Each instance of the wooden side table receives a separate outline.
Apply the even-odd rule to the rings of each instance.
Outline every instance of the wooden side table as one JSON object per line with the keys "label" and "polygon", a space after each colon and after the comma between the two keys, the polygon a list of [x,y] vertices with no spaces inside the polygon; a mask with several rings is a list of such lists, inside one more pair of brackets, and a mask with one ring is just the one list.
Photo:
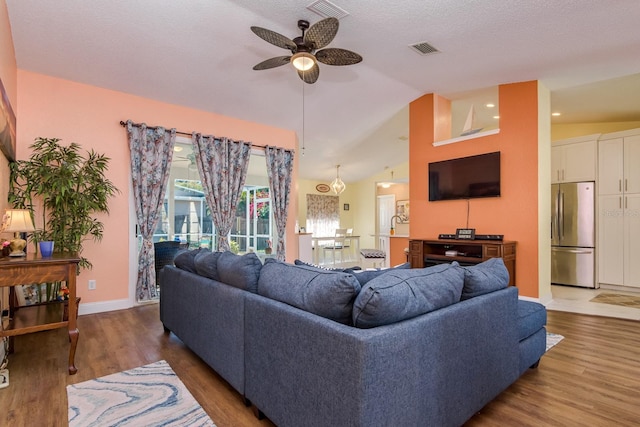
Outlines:
{"label": "wooden side table", "polygon": [[[76,277],[80,258],[72,254],[56,254],[48,258],[42,258],[29,253],[26,257],[8,257],[0,258],[0,287],[10,287],[9,327],[5,330],[0,332],[0,336],[7,336],[10,340],[9,353],[13,352],[13,337],[29,333],[67,327],[69,332],[70,347],[68,373],[73,376],[77,371],[74,360],[79,334],[77,323]],[[69,291],[69,299],[65,301],[57,301],[29,306],[17,307],[14,286],[46,283],[64,281]],[[68,304],[68,310],[65,310],[65,304]]]}

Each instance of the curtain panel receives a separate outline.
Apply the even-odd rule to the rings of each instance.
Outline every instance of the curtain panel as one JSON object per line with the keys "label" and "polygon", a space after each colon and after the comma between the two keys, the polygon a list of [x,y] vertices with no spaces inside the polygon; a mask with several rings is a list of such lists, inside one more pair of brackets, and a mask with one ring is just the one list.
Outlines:
{"label": "curtain panel", "polygon": [[328,236],[334,236],[336,228],[339,228],[339,197],[337,196],[306,194],[307,208],[307,220],[306,218],[307,232],[313,233],[313,235],[321,237]]}
{"label": "curtain panel", "polygon": [[240,141],[236,142],[226,138],[218,138],[211,136],[204,136],[198,133],[193,133],[192,138],[196,163],[199,173],[205,196],[217,234],[217,251],[225,251],[230,249],[228,237],[232,227],[238,201],[242,193],[250,159],[251,143]]}
{"label": "curtain panel", "polygon": [[265,151],[268,177],[270,185],[273,214],[276,225],[277,233],[277,241],[276,252],[278,260],[284,261],[286,256],[285,243],[286,228],[288,207],[289,205],[294,153],[290,150],[276,147],[266,146]]}
{"label": "curtain panel", "polygon": [[129,140],[133,193],[136,217],[142,239],[142,243],[138,258],[138,276],[136,286],[136,296],[138,301],[148,301],[158,297],[156,283],[153,235],[161,215],[161,209],[168,181],[176,135],[176,129],[166,130],[162,127],[148,128],[145,124],[135,125],[129,120],[126,125]]}

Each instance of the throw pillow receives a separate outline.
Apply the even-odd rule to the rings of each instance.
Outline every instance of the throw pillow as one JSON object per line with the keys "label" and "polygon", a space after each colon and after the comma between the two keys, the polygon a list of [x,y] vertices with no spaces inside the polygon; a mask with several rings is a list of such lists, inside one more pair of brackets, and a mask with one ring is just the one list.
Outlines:
{"label": "throw pillow", "polygon": [[179,268],[197,274],[197,271],[195,265],[195,257],[202,252],[209,252],[208,249],[199,248],[192,250],[185,250],[178,253],[174,259],[174,265]]}
{"label": "throw pillow", "polygon": [[357,280],[350,274],[340,272],[324,270],[308,266],[288,264],[274,259],[267,259],[262,269],[258,285],[258,294],[290,305],[326,318],[345,324],[351,324],[351,315],[354,301],[361,288]]}
{"label": "throw pillow", "polygon": [[194,260],[195,267],[196,273],[202,276],[218,281],[220,281],[220,277],[218,273],[217,264],[218,259],[222,253],[217,251],[215,252],[211,252],[207,250],[203,250],[195,255]]}
{"label": "throw pillow", "polygon": [[252,252],[240,256],[229,251],[225,251],[218,257],[217,266],[217,272],[220,278],[220,281],[227,284],[253,293],[257,293],[258,281],[262,267],[262,263],[256,254]]}
{"label": "throw pillow", "polygon": [[363,288],[354,302],[353,317],[353,323],[356,327],[369,328],[394,323],[421,315],[455,303],[459,301],[464,283],[464,271],[456,261],[451,264],[446,264],[420,269],[395,269],[368,282]]}
{"label": "throw pillow", "polygon": [[464,300],[501,289],[506,288],[509,282],[509,274],[502,258],[492,258],[488,260],[473,266],[464,267],[464,286],[461,299]]}
{"label": "throw pillow", "polygon": [[397,269],[411,269],[411,264],[407,262],[391,268],[377,269],[370,269],[357,271],[353,269],[345,269],[344,272],[353,274],[359,282],[362,287],[371,280],[379,276]]}

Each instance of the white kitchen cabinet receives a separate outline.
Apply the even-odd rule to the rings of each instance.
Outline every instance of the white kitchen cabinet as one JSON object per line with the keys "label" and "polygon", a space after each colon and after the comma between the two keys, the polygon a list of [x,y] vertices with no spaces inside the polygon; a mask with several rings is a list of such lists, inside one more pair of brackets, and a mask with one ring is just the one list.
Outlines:
{"label": "white kitchen cabinet", "polygon": [[596,177],[596,171],[597,141],[599,134],[553,142],[551,149],[551,183],[557,183],[570,182],[595,181]]}
{"label": "white kitchen cabinet", "polygon": [[598,149],[598,186],[600,195],[611,194],[640,193],[640,135],[599,140]]}
{"label": "white kitchen cabinet", "polygon": [[598,269],[599,283],[615,285],[624,285],[624,246],[623,242],[624,230],[623,196],[619,195],[605,195],[599,197],[598,204],[599,208],[598,223],[599,237],[597,245],[598,259]]}
{"label": "white kitchen cabinet", "polygon": [[624,286],[640,287],[640,196],[639,192],[634,194],[628,194],[624,196],[625,211],[624,222],[624,281]]}
{"label": "white kitchen cabinet", "polygon": [[640,129],[630,131],[618,132],[602,136],[598,144],[598,211],[598,251],[599,255],[598,274],[600,283],[625,286],[640,287]]}

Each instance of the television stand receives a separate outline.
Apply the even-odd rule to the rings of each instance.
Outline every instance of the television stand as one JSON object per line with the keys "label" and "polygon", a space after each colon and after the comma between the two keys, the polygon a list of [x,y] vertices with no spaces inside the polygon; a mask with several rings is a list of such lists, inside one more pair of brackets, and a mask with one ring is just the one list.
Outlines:
{"label": "television stand", "polygon": [[[509,273],[509,286],[515,286],[515,268],[516,242],[512,241],[463,240],[449,239],[439,239],[409,239],[409,258],[412,268],[421,268],[456,261],[463,266],[469,266],[478,264],[491,258],[502,258]],[[449,251],[455,251],[457,255],[445,255]]]}

